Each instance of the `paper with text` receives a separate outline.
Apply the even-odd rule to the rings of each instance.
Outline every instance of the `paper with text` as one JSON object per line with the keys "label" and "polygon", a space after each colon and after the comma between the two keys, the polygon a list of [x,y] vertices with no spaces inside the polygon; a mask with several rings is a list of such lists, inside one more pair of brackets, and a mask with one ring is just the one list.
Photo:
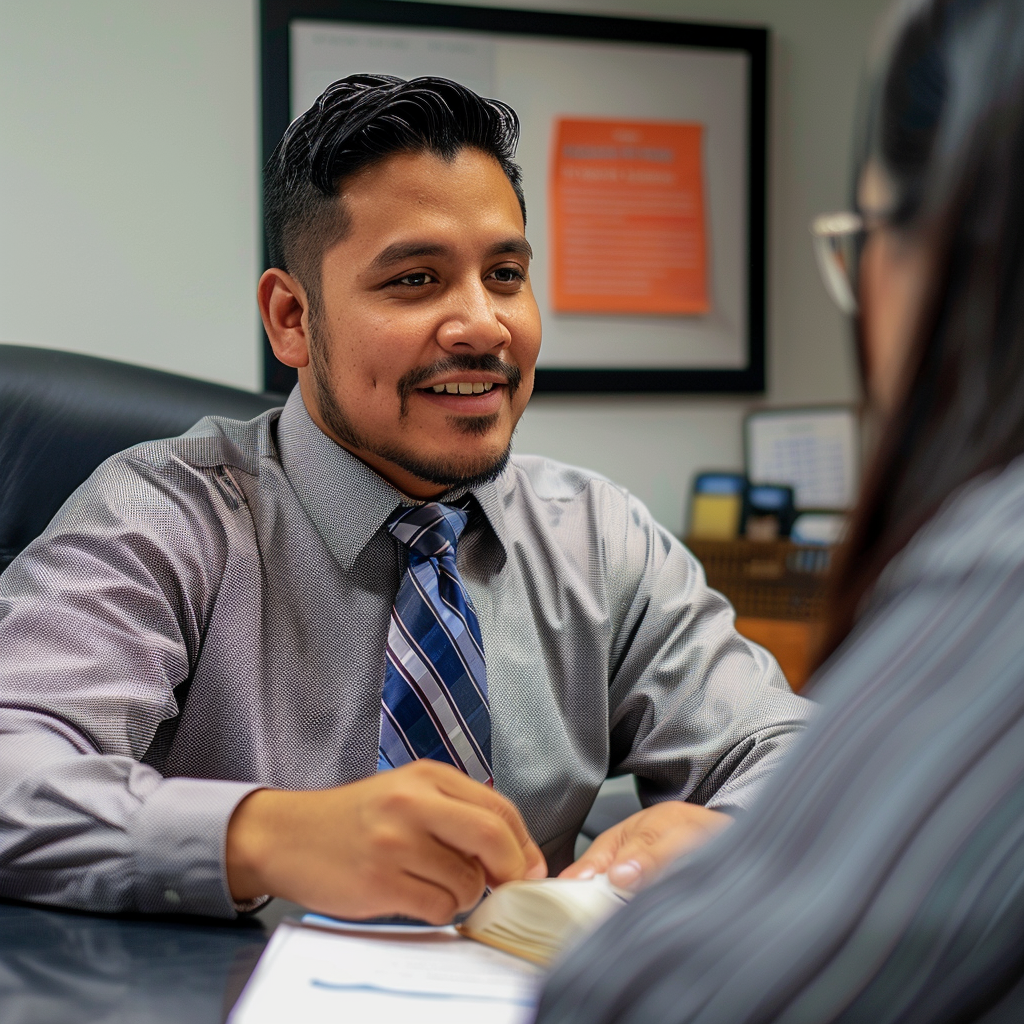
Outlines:
{"label": "paper with text", "polygon": [[453,929],[425,929],[423,934],[400,934],[361,929],[327,931],[285,922],[275,932],[230,1017],[230,1024],[277,1024],[281,1021],[301,1021],[305,1024],[343,1020],[353,1022],[439,1024],[523,1024],[532,1018],[542,973],[525,962],[459,936]]}
{"label": "paper with text", "polygon": [[556,123],[549,199],[552,255],[552,305],[559,312],[651,314],[706,314],[710,309],[707,273],[702,145],[703,125],[687,123],[577,119],[561,118]]}
{"label": "paper with text", "polygon": [[746,471],[751,483],[782,484],[794,487],[795,503],[798,510],[810,509],[845,511],[856,503],[859,474],[859,424],[855,409],[846,407],[768,409],[752,413],[745,420]]}

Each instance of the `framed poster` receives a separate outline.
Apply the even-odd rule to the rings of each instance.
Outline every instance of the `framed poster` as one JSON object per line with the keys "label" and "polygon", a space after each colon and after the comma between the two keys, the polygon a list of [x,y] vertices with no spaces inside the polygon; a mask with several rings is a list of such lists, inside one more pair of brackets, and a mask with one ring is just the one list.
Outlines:
{"label": "framed poster", "polygon": [[[522,166],[530,239],[536,255],[530,272],[545,331],[536,379],[537,392],[755,392],[764,391],[767,30],[759,29],[379,0],[262,0],[262,91],[264,163],[288,125],[334,80],[358,72],[445,76],[513,106],[523,123],[517,159]],[[286,391],[295,374],[276,361],[266,342],[266,388]]]}

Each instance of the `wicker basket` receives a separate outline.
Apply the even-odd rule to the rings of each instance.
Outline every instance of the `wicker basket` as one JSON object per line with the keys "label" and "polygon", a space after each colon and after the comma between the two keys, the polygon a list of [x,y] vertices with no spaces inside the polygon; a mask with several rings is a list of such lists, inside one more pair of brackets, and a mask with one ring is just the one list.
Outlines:
{"label": "wicker basket", "polygon": [[811,621],[820,619],[823,613],[824,577],[830,565],[831,553],[829,548],[793,544],[787,541],[760,542],[745,540],[720,541],[688,539],[685,543],[703,565],[710,586],[724,594],[734,606],[738,615],[746,617]]}

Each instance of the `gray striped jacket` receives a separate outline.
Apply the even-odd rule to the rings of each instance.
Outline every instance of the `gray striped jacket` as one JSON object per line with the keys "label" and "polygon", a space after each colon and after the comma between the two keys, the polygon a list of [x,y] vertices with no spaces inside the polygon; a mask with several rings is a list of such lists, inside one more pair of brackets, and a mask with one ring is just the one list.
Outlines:
{"label": "gray striped jacket", "polygon": [[825,707],[760,800],[737,825],[647,891],[569,956],[552,977],[542,1001],[539,1022],[702,1022],[807,1024],[1024,1020],[1024,458],[1002,472],[976,481],[953,497],[884,573],[858,628],[819,675],[813,693]]}

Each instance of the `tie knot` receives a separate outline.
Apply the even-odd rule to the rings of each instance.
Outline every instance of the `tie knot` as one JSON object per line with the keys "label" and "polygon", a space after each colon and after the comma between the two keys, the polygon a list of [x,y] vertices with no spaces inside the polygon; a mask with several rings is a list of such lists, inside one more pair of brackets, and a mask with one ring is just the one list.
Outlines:
{"label": "tie knot", "polygon": [[454,556],[459,538],[469,518],[465,511],[436,502],[432,502],[410,508],[400,507],[392,516],[388,523],[388,528],[392,535],[412,552],[424,558],[440,558],[449,553]]}

